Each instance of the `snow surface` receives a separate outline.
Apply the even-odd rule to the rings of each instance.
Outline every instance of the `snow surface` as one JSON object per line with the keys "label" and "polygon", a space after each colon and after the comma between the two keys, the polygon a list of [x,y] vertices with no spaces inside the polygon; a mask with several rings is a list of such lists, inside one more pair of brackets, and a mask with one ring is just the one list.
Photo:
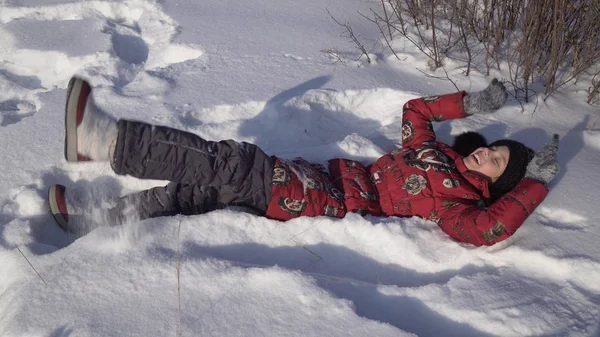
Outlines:
{"label": "snow surface", "polygon": [[[0,215],[0,336],[177,336],[195,336],[600,336],[600,169],[600,125],[587,130],[598,109],[584,104],[585,86],[571,87],[545,101],[526,103],[524,113],[514,99],[495,114],[436,124],[437,138],[450,143],[454,134],[475,129],[491,140],[509,136],[537,149],[555,133],[561,134],[561,173],[550,185],[551,194],[511,239],[494,246],[478,248],[453,242],[433,223],[416,218],[381,218],[350,215],[343,219],[303,218],[283,223],[228,209],[197,216],[152,219],[119,227],[101,227],[78,239],[60,232],[47,212],[47,187],[57,182],[101,200],[165,183],[115,175],[106,163],[66,164],[63,155],[63,115],[66,84],[74,73],[90,78],[98,104],[115,115],[185,129],[209,139],[233,139],[258,143],[267,153],[289,158],[300,156],[320,162],[340,156],[371,162],[399,144],[401,105],[410,98],[456,91],[451,83],[424,76],[417,68],[427,71],[426,60],[405,41],[394,41],[400,62],[378,47],[378,29],[358,15],[379,3],[360,0],[218,0],[144,1],[5,0],[0,2]],[[372,50],[375,64],[365,64],[326,11],[349,23]],[[480,90],[492,79],[475,74],[467,79],[450,60],[447,68],[462,90]],[[176,266],[178,246],[181,258],[181,307],[179,312]],[[350,61],[343,65],[322,52],[333,48]]]}

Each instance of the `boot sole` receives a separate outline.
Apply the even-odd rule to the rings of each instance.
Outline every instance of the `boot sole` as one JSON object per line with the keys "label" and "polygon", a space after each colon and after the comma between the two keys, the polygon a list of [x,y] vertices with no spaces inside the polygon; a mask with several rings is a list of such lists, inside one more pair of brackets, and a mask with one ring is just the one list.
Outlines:
{"label": "boot sole", "polygon": [[59,226],[66,232],[68,231],[68,219],[65,219],[64,214],[60,211],[60,207],[57,201],[56,196],[58,189],[62,189],[62,193],[64,197],[64,191],[65,187],[61,185],[51,185],[48,191],[48,197],[50,210],[53,217]]}
{"label": "boot sole", "polygon": [[69,83],[67,91],[67,100],[65,110],[65,144],[64,153],[66,161],[73,162],[90,160],[78,154],[77,141],[77,127],[81,122],[88,97],[91,91],[91,88],[85,80],[79,78],[73,77]]}

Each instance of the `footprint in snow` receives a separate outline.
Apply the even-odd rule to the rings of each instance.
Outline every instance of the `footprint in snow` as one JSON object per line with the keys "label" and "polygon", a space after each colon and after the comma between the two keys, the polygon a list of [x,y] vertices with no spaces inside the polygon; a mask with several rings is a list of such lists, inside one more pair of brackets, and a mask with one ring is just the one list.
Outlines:
{"label": "footprint in snow", "polygon": [[148,58],[149,50],[148,46],[141,37],[133,35],[114,33],[111,38],[115,55],[125,62],[133,64],[143,64]]}
{"label": "footprint in snow", "polygon": [[[152,75],[172,65],[199,58],[203,53],[199,46],[173,42],[179,30],[177,22],[164,12],[161,4],[139,0],[124,2],[108,2],[101,1],[66,3],[36,6],[11,6],[2,9],[3,24],[0,28],[0,36],[8,36],[15,41],[7,46],[5,53],[0,53],[0,64],[8,64],[11,68],[1,67],[0,78],[7,80],[10,89],[15,84],[19,91],[5,93],[4,97],[30,97],[57,88],[64,88],[74,72],[89,77],[112,78],[116,87],[122,87],[146,74],[151,75],[153,83],[162,81],[161,88],[169,86],[170,73],[162,72],[160,77]],[[11,100],[0,103],[0,124],[4,126],[16,123],[35,112],[37,108],[34,104],[24,101]]]}
{"label": "footprint in snow", "polygon": [[33,115],[37,112],[37,106],[33,102],[22,100],[18,100],[14,99],[0,102],[0,126],[5,126],[13,124],[20,122],[23,118],[29,117]]}

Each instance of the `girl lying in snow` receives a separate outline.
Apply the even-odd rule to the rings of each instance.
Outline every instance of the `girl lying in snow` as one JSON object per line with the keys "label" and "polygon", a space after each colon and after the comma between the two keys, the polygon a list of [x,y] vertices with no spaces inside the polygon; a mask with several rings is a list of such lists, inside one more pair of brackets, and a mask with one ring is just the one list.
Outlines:
{"label": "girl lying in snow", "polygon": [[[200,214],[229,205],[246,206],[269,218],[283,221],[302,216],[328,216],[342,218],[348,211],[379,216],[418,216],[436,222],[442,230],[456,240],[476,245],[491,245],[511,236],[549,193],[545,186],[560,171],[557,160],[558,136],[536,153],[520,143],[512,140],[499,140],[488,145],[481,135],[471,132],[458,136],[453,147],[436,141],[431,122],[466,117],[478,113],[493,113],[505,103],[507,94],[503,84],[494,79],[485,90],[468,94],[464,92],[410,100],[403,107],[403,147],[388,153],[369,166],[348,159],[333,159],[328,162],[329,170],[301,159],[289,160],[267,155],[256,145],[229,140],[217,142],[205,140],[196,135],[171,128],[128,120],[117,120],[99,109],[92,98],[90,84],[79,78],[72,78],[67,89],[65,156],[68,161],[109,161],[115,173],[145,179],[168,180],[172,183],[120,198],[114,207],[106,210],[111,224],[119,224],[131,214],[140,219],[179,214]],[[49,191],[50,209],[58,224],[66,231],[79,232],[78,226],[73,219],[82,213],[76,202],[67,197],[65,186],[53,184]]]}

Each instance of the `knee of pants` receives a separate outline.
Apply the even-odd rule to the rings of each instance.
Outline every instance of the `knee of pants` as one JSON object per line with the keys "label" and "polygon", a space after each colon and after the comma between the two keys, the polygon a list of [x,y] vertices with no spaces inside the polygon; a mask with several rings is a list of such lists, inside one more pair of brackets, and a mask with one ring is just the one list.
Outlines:
{"label": "knee of pants", "polygon": [[222,207],[219,203],[219,191],[214,187],[209,186],[187,185],[180,185],[178,190],[177,197],[180,213],[186,215],[202,214]]}

